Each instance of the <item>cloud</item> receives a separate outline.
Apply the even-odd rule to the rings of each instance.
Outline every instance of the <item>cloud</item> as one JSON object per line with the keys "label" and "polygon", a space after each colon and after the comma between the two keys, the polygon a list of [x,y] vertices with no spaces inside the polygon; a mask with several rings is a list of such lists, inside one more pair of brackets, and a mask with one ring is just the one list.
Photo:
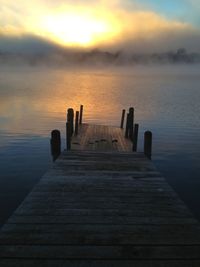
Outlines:
{"label": "cloud", "polygon": [[200,9],[199,0],[186,0],[191,4],[192,4],[193,7]]}
{"label": "cloud", "polygon": [[51,53],[58,50],[59,48],[56,44],[52,43],[47,40],[38,37],[33,35],[13,36],[0,35],[0,52],[5,52],[24,53]]}
{"label": "cloud", "polygon": [[[135,1],[126,0],[126,1],[115,0],[107,1],[103,0],[97,1],[91,0],[87,1],[79,0],[74,5],[74,1],[55,0],[34,0],[33,2],[22,0],[17,1],[11,0],[0,0],[1,7],[0,12],[1,23],[0,30],[0,47],[3,47],[2,43],[9,44],[10,37],[12,36],[12,49],[18,43],[18,48],[27,45],[31,46],[31,41],[37,40],[38,45],[35,45],[38,51],[40,42],[43,50],[45,40],[46,44],[53,43],[66,46],[89,44],[89,48],[98,47],[108,49],[119,49],[140,52],[147,51],[163,51],[177,48],[184,45],[187,49],[199,50],[200,31],[191,24],[177,20],[168,19],[157,13],[144,8],[144,6]],[[185,0],[196,6],[198,1],[191,0]],[[75,24],[78,17],[79,24]],[[85,37],[85,42],[81,43],[84,39]]]}
{"label": "cloud", "polygon": [[181,46],[185,46],[189,50],[199,50],[200,31],[191,25],[187,23],[183,23],[176,21],[166,19],[153,12],[144,12],[139,11],[135,12],[127,13],[120,14],[120,19],[127,22],[122,25],[121,34],[109,45],[115,48],[124,47],[130,51],[141,52],[148,52],[161,51],[172,50],[177,48]]}

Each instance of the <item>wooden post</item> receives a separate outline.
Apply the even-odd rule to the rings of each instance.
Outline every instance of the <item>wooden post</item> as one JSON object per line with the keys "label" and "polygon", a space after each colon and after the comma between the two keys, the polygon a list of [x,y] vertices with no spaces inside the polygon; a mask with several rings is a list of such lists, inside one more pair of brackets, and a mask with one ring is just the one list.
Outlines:
{"label": "wooden post", "polygon": [[82,124],[83,112],[83,105],[81,105],[80,108],[80,113],[79,124],[81,125]]}
{"label": "wooden post", "polygon": [[128,136],[133,142],[133,133],[134,119],[134,109],[132,106],[129,110],[130,117],[129,118],[130,122],[129,123],[129,127]]}
{"label": "wooden post", "polygon": [[139,124],[135,124],[134,126],[133,139],[133,149],[132,147],[133,152],[136,152],[137,150],[138,136]]}
{"label": "wooden post", "polygon": [[122,111],[121,124],[120,128],[123,129],[124,125],[124,121],[125,115],[126,110],[124,108]]}
{"label": "wooden post", "polygon": [[69,108],[67,114],[67,123],[71,124],[70,125],[70,127],[69,127],[71,131],[71,137],[73,135],[74,131],[74,110],[71,108]]}
{"label": "wooden post", "polygon": [[61,152],[61,135],[59,130],[53,130],[51,133],[51,141],[50,139],[51,147],[51,153],[53,157],[53,161],[55,161],[60,154]]}
{"label": "wooden post", "polygon": [[79,111],[76,111],[75,122],[75,135],[78,135],[78,131],[79,117]]}
{"label": "wooden post", "polygon": [[146,131],[144,135],[144,154],[150,159],[151,159],[152,151],[152,132],[148,131]]}
{"label": "wooden post", "polygon": [[66,124],[66,138],[67,146],[67,150],[71,150],[71,136],[72,138],[71,131],[71,124],[72,123],[68,122]]}
{"label": "wooden post", "polygon": [[129,134],[129,126],[130,118],[129,120],[130,116],[128,112],[126,122],[125,137],[126,138],[128,138]]}

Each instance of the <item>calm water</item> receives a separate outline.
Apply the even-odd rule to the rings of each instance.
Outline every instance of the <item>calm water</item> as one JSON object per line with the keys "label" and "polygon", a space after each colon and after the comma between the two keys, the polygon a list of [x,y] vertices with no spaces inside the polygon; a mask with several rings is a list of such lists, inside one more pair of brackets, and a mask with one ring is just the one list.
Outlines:
{"label": "calm water", "polygon": [[[48,168],[51,163],[49,140],[50,131],[57,128],[61,130],[63,138],[65,134],[65,125],[66,109],[70,107],[79,108],[79,104],[84,104],[85,108],[84,118],[85,122],[118,125],[120,121],[121,109],[134,105],[136,112],[136,119],[140,126],[139,150],[142,150],[143,131],[152,129],[153,135],[153,161],[168,181],[192,210],[196,216],[200,219],[200,129],[200,67],[171,67],[167,67],[143,67],[120,69],[98,69],[94,70],[29,68],[21,67],[0,67],[0,224],[6,220]],[[63,139],[63,148],[65,143]]]}

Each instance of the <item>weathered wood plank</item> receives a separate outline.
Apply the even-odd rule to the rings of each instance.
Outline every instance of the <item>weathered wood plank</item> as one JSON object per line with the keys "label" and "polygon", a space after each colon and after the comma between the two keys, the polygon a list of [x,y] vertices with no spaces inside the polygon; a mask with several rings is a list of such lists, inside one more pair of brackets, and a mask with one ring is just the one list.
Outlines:
{"label": "weathered wood plank", "polygon": [[14,215],[8,219],[8,223],[12,224],[70,224],[91,224],[102,225],[109,224],[114,225],[118,224],[123,225],[161,225],[185,224],[200,224],[195,218],[191,217],[164,217],[156,216],[158,217],[152,216],[146,217],[148,216],[143,217],[125,216],[127,217],[121,216],[83,216],[75,216],[43,215]]}
{"label": "weathered wood plank", "polygon": [[161,177],[160,173],[156,171],[119,171],[111,170],[103,171],[97,170],[87,171],[87,172],[83,170],[75,170],[75,171],[56,169],[50,169],[46,174],[44,177],[54,176],[56,180],[56,177],[65,176],[63,177],[76,176],[85,176],[91,177],[89,176],[98,175],[100,179],[102,176],[119,177],[122,179],[125,177],[131,177],[136,179],[143,178],[152,178]]}
{"label": "weathered wood plank", "polygon": [[88,183],[86,182],[101,183],[108,183],[113,184],[113,185],[117,183],[120,184],[132,183],[132,185],[137,184],[141,184],[143,183],[148,186],[148,185],[155,184],[164,184],[169,186],[166,182],[164,178],[159,176],[155,177],[135,177],[131,175],[123,176],[122,174],[121,176],[117,175],[106,175],[102,174],[100,175],[102,176],[93,174],[89,175],[67,175],[69,176],[61,175],[54,175],[48,174],[50,175],[45,175],[40,182],[61,182],[72,183],[81,182]]}
{"label": "weathered wood plank", "polygon": [[[97,202],[77,203],[66,203],[56,202],[58,203],[52,202],[47,203],[49,202],[42,203],[39,201],[37,202],[27,203],[23,205],[22,209],[25,210],[45,210],[47,206],[49,206],[49,210],[57,210],[62,209],[66,210],[71,209],[96,209],[101,210],[99,209],[106,210],[117,209],[124,210],[133,210],[133,212],[137,209],[142,209],[144,210],[143,214],[146,210],[151,209],[155,209],[158,207],[155,203],[154,205],[146,203],[135,203],[135,207],[136,208],[132,209],[133,205],[133,203],[130,204],[128,203],[123,204],[119,203],[106,203],[102,202],[98,203]],[[180,209],[180,210],[185,211],[185,209],[183,205],[182,204],[178,206],[174,207],[173,203],[171,205],[167,203],[163,204],[163,202],[159,207],[159,208],[164,210],[168,210],[175,213]],[[162,212],[161,215],[163,214]]]}
{"label": "weathered wood plank", "polygon": [[37,246],[33,245],[29,246],[22,245],[10,246],[4,245],[6,246],[0,246],[0,257],[9,258],[24,258],[47,259],[65,259],[67,260],[72,259],[76,260],[80,259],[99,260],[103,258],[111,260],[132,260],[130,259],[139,260],[153,260],[151,259],[158,260],[166,259],[171,260],[200,260],[200,246],[194,246],[196,245],[189,246],[185,245],[179,246],[138,246],[134,245],[122,246],[117,245],[115,246],[61,246],[47,246],[49,245]]}
{"label": "weathered wood plank", "polygon": [[136,245],[156,245],[160,244],[171,245],[200,245],[200,225],[186,225],[182,224],[178,225],[89,225],[85,224],[73,225],[55,225],[48,224],[44,225],[38,225],[30,224],[26,225],[14,224],[7,224],[2,229],[0,235],[0,244],[35,244],[40,245],[44,244],[73,245],[116,245],[114,244],[123,245],[129,244]]}
{"label": "weathered wood plank", "polygon": [[169,196],[169,192],[166,192],[162,190],[158,190],[153,192],[146,191],[148,192],[143,192],[137,191],[139,192],[134,192],[134,194],[126,192],[113,192],[109,194],[109,192],[64,192],[66,191],[58,192],[50,192],[40,191],[42,192],[36,191],[32,191],[29,195],[29,196],[34,197],[38,197],[42,196],[49,197],[64,197],[62,198],[78,197],[83,198],[87,196],[90,197],[95,198],[96,195],[97,199],[99,197],[108,197],[126,198],[132,198],[130,197],[139,198],[160,197],[177,197],[177,194],[174,192],[170,192],[170,196]]}
{"label": "weathered wood plank", "polygon": [[149,210],[148,207],[143,210],[133,209],[135,210],[129,209],[120,210],[118,209],[79,209],[75,209],[59,208],[59,209],[48,207],[45,209],[27,209],[24,207],[20,207],[13,213],[16,215],[54,215],[54,216],[58,215],[63,216],[63,215],[74,216],[80,216],[80,221],[82,216],[117,216],[115,217],[122,216],[132,216],[136,217],[147,216],[157,217],[155,216],[171,217],[169,216],[175,217],[177,216],[182,217],[191,216],[191,214],[188,210],[184,209],[184,208],[178,211],[170,208],[171,209],[161,210],[157,209]]}
{"label": "weathered wood plank", "polygon": [[[133,199],[129,199],[129,201],[123,201],[119,199],[117,200],[100,198],[99,200],[95,198],[91,198],[86,200],[78,201],[77,200],[77,199],[50,198],[44,199],[46,198],[30,198],[23,202],[23,207],[29,208],[33,207],[38,208],[45,208],[49,206],[57,208],[63,207],[64,208],[77,208],[75,207],[87,209],[88,208],[103,208],[101,209],[110,208],[117,208],[122,209],[126,208],[131,209],[135,204],[137,208],[143,208],[144,205],[147,206],[152,209],[157,207],[157,205],[156,201],[160,199],[157,199],[139,198]],[[184,207],[181,201],[177,203],[173,200],[167,200],[169,199],[164,200],[160,198],[161,203],[159,207],[164,209],[173,206],[174,209],[178,209],[180,206],[181,210]],[[175,204],[177,204],[178,205],[176,207]]]}
{"label": "weathered wood plank", "polygon": [[91,186],[86,187],[85,185],[81,191],[81,187],[75,186],[68,187],[66,186],[58,186],[60,185],[55,186],[47,185],[49,186],[37,185],[38,186],[34,188],[33,192],[50,192],[48,193],[55,192],[67,192],[76,193],[83,192],[85,193],[102,194],[100,193],[108,195],[109,193],[115,195],[121,194],[122,195],[130,195],[136,193],[152,193],[162,192],[170,194],[171,190],[160,187],[154,187],[144,188],[140,187],[132,188],[116,188],[114,187],[110,189],[111,188],[106,188],[100,187],[98,188]]}
{"label": "weathered wood plank", "polygon": [[56,183],[49,183],[44,182],[37,185],[34,189],[34,191],[40,191],[57,192],[55,191],[61,192],[65,191],[66,192],[78,192],[76,191],[85,192],[90,192],[88,191],[96,192],[100,192],[103,190],[104,194],[106,192],[111,192],[109,193],[115,192],[119,192],[117,193],[123,192],[128,193],[126,194],[137,192],[151,192],[160,191],[171,192],[172,190],[171,188],[162,184],[154,185],[150,184],[146,187],[142,186],[144,185],[136,184],[134,187],[132,184],[116,185],[113,184],[113,186],[105,183],[105,185],[101,184],[97,185],[94,185],[94,183],[82,184],[78,184]]}
{"label": "weathered wood plank", "polygon": [[42,259],[44,260],[38,259],[19,259],[15,258],[17,259],[6,259],[0,260],[0,266],[3,267],[14,267],[18,266],[23,267],[58,267],[94,267],[122,267],[120,266],[127,267],[199,267],[200,265],[200,260],[193,260],[189,259],[179,260],[143,260],[92,260],[54,260]]}
{"label": "weathered wood plank", "polygon": [[64,164],[65,163],[59,163],[53,167],[53,169],[58,170],[60,169],[64,171],[77,171],[75,170],[83,171],[81,170],[88,171],[107,171],[111,170],[124,172],[122,171],[155,171],[155,168],[152,166],[153,165],[148,163],[144,164],[140,164],[134,163],[125,165],[121,164],[122,165],[115,163],[110,163],[102,164],[98,162],[95,163],[97,164],[76,164],[78,165],[68,163]]}

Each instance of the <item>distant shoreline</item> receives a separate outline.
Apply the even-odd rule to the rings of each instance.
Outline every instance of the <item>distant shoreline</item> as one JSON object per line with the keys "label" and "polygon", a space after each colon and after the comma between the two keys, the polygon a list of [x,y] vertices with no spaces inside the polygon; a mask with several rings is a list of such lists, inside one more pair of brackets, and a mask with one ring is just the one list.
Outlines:
{"label": "distant shoreline", "polygon": [[76,65],[80,66],[91,65],[96,65],[101,64],[118,66],[135,65],[142,64],[140,65],[155,64],[196,64],[200,63],[200,53],[192,52],[187,52],[185,48],[181,48],[176,51],[165,52],[161,53],[138,53],[126,54],[125,52],[121,51],[110,53],[112,52],[102,51],[97,49],[85,52],[78,51],[78,52],[63,51],[63,50],[51,52],[34,53],[12,52],[4,52],[0,51],[0,64],[13,64],[15,63],[20,64],[25,63],[31,66],[38,66],[42,65],[53,66],[61,66]]}

